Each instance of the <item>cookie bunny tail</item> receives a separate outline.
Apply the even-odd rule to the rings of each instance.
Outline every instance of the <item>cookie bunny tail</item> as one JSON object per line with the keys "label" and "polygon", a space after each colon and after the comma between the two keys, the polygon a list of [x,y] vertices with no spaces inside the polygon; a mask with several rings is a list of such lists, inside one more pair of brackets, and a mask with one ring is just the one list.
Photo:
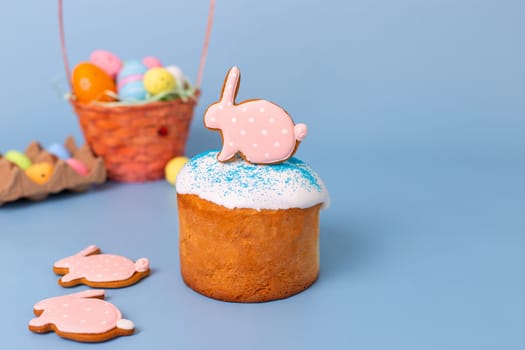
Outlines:
{"label": "cookie bunny tail", "polygon": [[146,258],[140,258],[142,259],[138,259],[135,263],[135,270],[138,272],[144,272],[149,270],[149,260]]}
{"label": "cookie bunny tail", "polygon": [[307,133],[307,127],[305,124],[299,123],[301,124],[296,124],[294,128],[295,136],[295,137],[297,141],[301,141],[306,137]]}
{"label": "cookie bunny tail", "polygon": [[238,68],[234,66],[229,71],[226,77],[221,97],[221,102],[229,105],[233,105],[237,94],[240,77],[240,72]]}
{"label": "cookie bunny tail", "polygon": [[121,319],[116,322],[116,327],[119,329],[129,331],[133,331],[135,327],[134,323],[130,320],[126,319]]}

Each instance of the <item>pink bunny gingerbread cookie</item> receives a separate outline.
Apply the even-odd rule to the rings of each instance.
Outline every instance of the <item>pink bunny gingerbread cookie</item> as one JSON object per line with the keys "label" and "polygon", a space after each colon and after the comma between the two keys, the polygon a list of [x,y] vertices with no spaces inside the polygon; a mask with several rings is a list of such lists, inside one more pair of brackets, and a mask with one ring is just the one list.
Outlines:
{"label": "pink bunny gingerbread cookie", "polygon": [[53,267],[54,272],[59,275],[63,275],[58,282],[62,287],[71,287],[80,284],[84,284],[91,287],[100,288],[119,288],[131,285],[149,275],[150,271],[149,263],[148,259],[144,258],[139,259],[135,262],[125,257],[109,254],[100,254],[100,249],[93,244],[77,254],[67,257],[56,262]]}
{"label": "pink bunny gingerbread cookie", "polygon": [[292,119],[284,109],[279,106],[268,101],[259,99],[249,100],[236,104],[235,99],[238,91],[240,80],[240,71],[236,66],[228,71],[223,87],[220,100],[209,106],[204,115],[204,123],[207,128],[220,131],[223,139],[223,147],[217,158],[221,162],[231,161],[238,152],[246,161],[256,164],[271,164],[280,163],[290,158],[295,152],[300,141],[304,139],[307,133],[307,128],[305,124],[299,124],[295,125]]}
{"label": "pink bunny gingerbread cookie", "polygon": [[114,305],[103,300],[105,295],[104,290],[87,290],[82,292],[46,299],[35,304],[33,311],[37,317],[31,320],[28,327],[30,331],[37,333],[45,333],[53,331],[61,337],[82,342],[102,342],[120,336],[126,336],[134,333],[134,325],[132,321],[123,319],[120,310]]}

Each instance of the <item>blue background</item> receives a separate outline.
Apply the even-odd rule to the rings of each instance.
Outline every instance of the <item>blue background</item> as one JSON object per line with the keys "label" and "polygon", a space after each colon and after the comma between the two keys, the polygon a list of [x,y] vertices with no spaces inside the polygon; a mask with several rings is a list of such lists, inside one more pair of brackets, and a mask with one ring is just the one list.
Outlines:
{"label": "blue background", "polygon": [[[106,293],[137,326],[138,334],[93,347],[113,349],[307,348],[408,349],[524,349],[525,310],[525,137],[525,3],[517,0],[472,0],[240,1],[219,1],[203,84],[203,93],[191,131],[187,151],[188,155],[220,146],[220,137],[204,129],[200,119],[206,106],[217,99],[225,73],[232,64],[238,65],[244,75],[238,99],[262,97],[283,105],[297,121],[309,124],[309,135],[296,155],[316,168],[332,192],[332,207],[321,215],[321,275],[317,283],[302,294],[286,300],[262,304],[230,304],[207,299],[185,287],[178,273],[176,197],[174,189],[164,182],[136,185],[106,184],[82,195],[62,194],[40,203],[19,202],[0,208],[0,261],[2,276],[0,331],[4,348],[72,349],[89,347],[47,335],[35,335],[26,330],[33,304],[41,299],[69,292],[57,286],[51,263],[94,242],[105,251],[134,257],[149,256],[154,269],[151,277],[132,287]],[[47,145],[71,134],[82,140],[74,113],[54,87],[53,80],[63,77],[54,0],[3,3],[0,18],[0,56],[1,150],[22,149],[34,138]],[[106,48],[127,59],[155,55],[167,63],[177,63],[193,79],[196,75],[208,6],[206,1],[65,0],[66,31],[71,63],[85,60],[93,49]]]}

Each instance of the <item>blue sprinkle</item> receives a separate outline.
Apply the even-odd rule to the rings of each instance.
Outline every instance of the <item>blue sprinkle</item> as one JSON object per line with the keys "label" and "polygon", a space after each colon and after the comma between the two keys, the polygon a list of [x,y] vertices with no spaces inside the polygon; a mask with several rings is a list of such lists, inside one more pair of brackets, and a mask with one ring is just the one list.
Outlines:
{"label": "blue sprinkle", "polygon": [[[192,158],[187,164],[194,172],[199,181],[204,176],[207,182],[218,183],[226,182],[231,184],[226,194],[232,192],[238,187],[245,189],[251,186],[266,188],[271,188],[277,182],[272,175],[276,173],[291,173],[284,181],[286,185],[291,185],[296,181],[294,177],[298,176],[311,186],[300,183],[308,192],[312,191],[312,187],[321,193],[322,187],[315,173],[312,169],[299,159],[293,157],[283,163],[272,165],[255,165],[246,162],[239,157],[231,162],[223,163],[216,161],[218,151],[214,150],[201,153]],[[197,170],[202,165],[200,160],[206,158],[213,158],[213,160],[203,174]]]}

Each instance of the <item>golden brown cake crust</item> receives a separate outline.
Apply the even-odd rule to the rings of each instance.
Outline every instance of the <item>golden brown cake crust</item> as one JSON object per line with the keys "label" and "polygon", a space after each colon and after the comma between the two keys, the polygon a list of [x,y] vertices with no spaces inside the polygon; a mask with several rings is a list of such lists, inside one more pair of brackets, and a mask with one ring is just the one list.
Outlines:
{"label": "golden brown cake crust", "polygon": [[216,299],[235,302],[261,302],[289,297],[302,291],[316,281],[319,271],[319,212],[321,204],[305,209],[298,208],[274,210],[260,210],[240,208],[229,209],[191,194],[178,194],[180,233],[179,232],[181,272],[185,283],[197,292]]}

